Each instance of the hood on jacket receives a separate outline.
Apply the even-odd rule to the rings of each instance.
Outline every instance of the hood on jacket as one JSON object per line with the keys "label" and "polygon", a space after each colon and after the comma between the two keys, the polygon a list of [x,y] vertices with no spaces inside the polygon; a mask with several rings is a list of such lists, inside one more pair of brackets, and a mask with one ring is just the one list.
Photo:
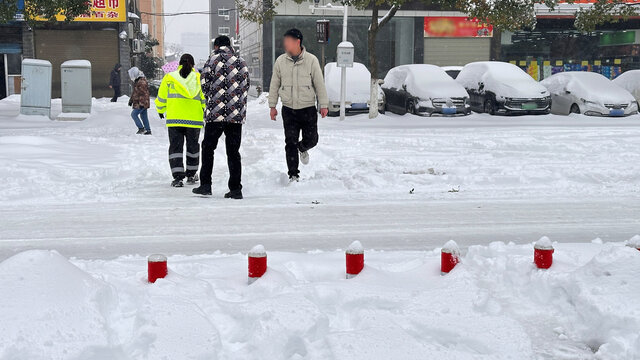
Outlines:
{"label": "hood on jacket", "polygon": [[141,77],[145,77],[144,73],[138,68],[137,67],[133,67],[128,70],[129,78],[133,81]]}
{"label": "hood on jacket", "polygon": [[113,68],[114,71],[119,71],[120,67],[121,69],[121,65],[120,63],[116,63],[114,66],[114,70]]}
{"label": "hood on jacket", "polygon": [[183,66],[179,66],[177,70],[168,74],[173,78],[175,82],[181,86],[177,87],[178,90],[184,90],[182,94],[191,98],[195,97],[201,90],[200,77],[198,72],[194,68],[187,78],[180,77],[180,70]]}
{"label": "hood on jacket", "polygon": [[235,53],[235,52],[233,49],[233,48],[226,46],[222,46],[217,49],[214,49],[213,53],[216,54],[226,54],[231,55]]}

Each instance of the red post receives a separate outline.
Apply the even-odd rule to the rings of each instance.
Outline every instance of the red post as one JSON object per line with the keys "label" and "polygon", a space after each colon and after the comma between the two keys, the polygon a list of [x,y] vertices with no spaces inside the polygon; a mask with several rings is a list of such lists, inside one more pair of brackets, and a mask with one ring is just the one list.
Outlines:
{"label": "red post", "polygon": [[534,248],[534,262],[538,269],[547,269],[551,267],[553,262],[553,257],[554,249],[551,242],[548,237],[543,237],[535,243]]}
{"label": "red post", "polygon": [[248,255],[248,279],[249,285],[264,275],[267,269],[267,255],[265,250],[262,245],[258,245],[251,249]]}
{"label": "red post", "polygon": [[148,257],[148,282],[153,283],[160,278],[164,278],[168,274],[167,263],[167,257],[163,255],[159,254],[153,254]]}
{"label": "red post", "polygon": [[443,275],[449,273],[460,261],[460,254],[458,246],[456,242],[450,239],[443,247],[441,251],[441,274]]}
{"label": "red post", "polygon": [[364,264],[364,251],[362,246],[359,241],[354,241],[349,247],[346,251],[346,278],[348,279],[352,278],[356,276],[363,270]]}

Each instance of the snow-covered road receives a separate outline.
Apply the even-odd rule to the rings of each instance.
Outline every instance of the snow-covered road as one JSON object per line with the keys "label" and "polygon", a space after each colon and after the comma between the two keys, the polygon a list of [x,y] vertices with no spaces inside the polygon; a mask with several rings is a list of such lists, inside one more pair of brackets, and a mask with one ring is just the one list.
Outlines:
{"label": "snow-covered road", "polygon": [[374,248],[415,250],[435,247],[452,238],[464,246],[495,241],[531,242],[544,234],[561,241],[582,242],[598,237],[610,241],[623,241],[639,231],[640,219],[640,116],[619,119],[550,116],[494,117],[478,114],[462,118],[425,118],[389,114],[372,121],[364,115],[349,117],[344,123],[332,117],[320,121],[320,145],[311,152],[311,165],[302,168],[302,183],[285,187],[285,166],[281,122],[271,122],[263,99],[251,101],[243,141],[245,201],[237,202],[221,199],[226,189],[226,163],[223,146],[218,149],[214,174],[214,198],[207,199],[192,196],[189,188],[175,189],[168,187],[167,136],[161,122],[152,110],[153,137],[136,136],[125,100],[114,104],[104,99],[95,100],[93,116],[83,122],[53,122],[43,118],[18,116],[18,98],[13,97],[0,102],[0,178],[4,185],[0,190],[0,260],[27,248],[54,248],[71,257],[112,257],[124,254],[157,252],[186,253],[245,250],[260,241],[269,249],[292,251],[340,248],[355,238]]}

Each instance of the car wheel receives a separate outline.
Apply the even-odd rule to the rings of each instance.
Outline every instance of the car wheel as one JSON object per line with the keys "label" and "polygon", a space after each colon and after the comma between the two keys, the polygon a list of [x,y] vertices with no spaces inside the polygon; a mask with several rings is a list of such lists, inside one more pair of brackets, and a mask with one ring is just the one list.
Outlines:
{"label": "car wheel", "polygon": [[484,105],[484,112],[489,114],[494,115],[495,113],[495,102],[491,99],[486,99]]}
{"label": "car wheel", "polygon": [[414,114],[415,116],[416,112],[416,105],[415,100],[411,99],[409,99],[407,105],[407,113]]}
{"label": "car wheel", "polygon": [[581,114],[579,106],[576,104],[572,104],[570,109],[570,113],[577,114]]}

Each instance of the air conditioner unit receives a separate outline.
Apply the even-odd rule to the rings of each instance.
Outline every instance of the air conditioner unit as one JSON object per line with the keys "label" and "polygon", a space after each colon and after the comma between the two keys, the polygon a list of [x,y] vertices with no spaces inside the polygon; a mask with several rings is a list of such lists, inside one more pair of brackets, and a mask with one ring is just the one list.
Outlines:
{"label": "air conditioner unit", "polygon": [[133,41],[133,53],[143,53],[144,51],[144,44],[143,40],[135,39]]}

